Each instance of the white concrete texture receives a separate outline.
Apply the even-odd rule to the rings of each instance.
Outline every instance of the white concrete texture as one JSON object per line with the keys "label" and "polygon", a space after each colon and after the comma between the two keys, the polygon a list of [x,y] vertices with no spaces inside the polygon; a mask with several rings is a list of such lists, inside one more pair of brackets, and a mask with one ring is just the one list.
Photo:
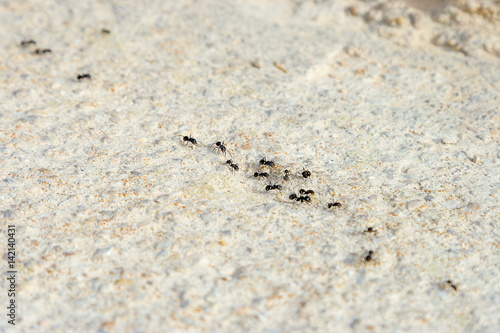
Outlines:
{"label": "white concrete texture", "polygon": [[[500,5],[498,1],[225,0],[145,1],[28,1],[3,1],[0,10],[1,79],[0,84],[0,216],[3,230],[12,223],[17,227],[18,310],[17,332],[500,332]],[[308,203],[288,199],[299,189],[315,190]],[[7,281],[2,278],[0,299],[6,304]],[[226,155],[213,149],[216,141],[225,141]],[[2,312],[0,332],[12,331]],[[277,164],[272,168],[258,166],[263,157]],[[269,178],[254,179],[253,172],[270,173]],[[37,45],[19,46],[21,40],[35,40]],[[280,184],[283,190],[265,190],[269,184]],[[51,49],[52,53],[34,54],[36,48]],[[182,140],[185,135],[197,139],[197,145]],[[229,159],[240,168],[236,172],[225,163]],[[76,80],[76,76],[89,72],[91,79]],[[306,169],[313,174],[305,180],[300,174]],[[285,170],[291,170],[290,180],[284,181]],[[326,208],[336,201],[342,206]],[[4,231],[0,243],[7,244]]]}

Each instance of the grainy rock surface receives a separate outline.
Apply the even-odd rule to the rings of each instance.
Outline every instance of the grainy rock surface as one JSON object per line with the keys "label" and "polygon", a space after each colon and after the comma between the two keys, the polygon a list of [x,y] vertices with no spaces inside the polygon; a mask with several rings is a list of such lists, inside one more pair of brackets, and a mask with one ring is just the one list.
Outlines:
{"label": "grainy rock surface", "polygon": [[[387,331],[500,332],[500,6],[498,1],[263,1],[98,1],[30,1],[5,1],[0,9],[1,80],[0,137],[0,213],[3,230],[12,223],[16,225],[18,286],[17,332],[308,332]],[[309,202],[291,201],[288,196],[302,188],[315,190]],[[267,179],[253,178],[263,157],[277,165],[258,169],[271,175]],[[213,149],[215,141],[225,142],[226,155]],[[7,281],[2,279],[2,304],[7,304]],[[3,314],[0,332],[12,331]],[[281,184],[282,190],[265,191],[268,184]],[[19,46],[21,40],[36,40],[36,45]],[[229,159],[240,167],[237,172],[225,162]],[[197,146],[183,139],[184,135],[197,140]],[[305,180],[301,174],[306,169],[313,174]],[[5,249],[6,233],[2,233],[0,243]],[[77,75],[89,73],[91,78],[77,79]],[[289,180],[284,182],[285,170],[291,170]]]}

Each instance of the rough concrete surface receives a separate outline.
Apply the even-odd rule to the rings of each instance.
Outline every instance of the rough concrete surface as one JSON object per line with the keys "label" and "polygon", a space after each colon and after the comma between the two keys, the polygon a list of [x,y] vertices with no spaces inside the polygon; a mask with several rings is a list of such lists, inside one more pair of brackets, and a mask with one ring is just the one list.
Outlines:
{"label": "rough concrete surface", "polygon": [[[8,279],[2,279],[0,332],[500,332],[500,1],[419,1],[291,0],[79,1],[1,1],[0,6],[1,84],[0,131],[0,246],[7,248],[7,225],[16,225],[16,327],[7,323]],[[5,251],[1,272],[6,276],[8,255]],[[306,197],[299,189],[315,191]],[[261,158],[275,165],[259,165]],[[225,152],[214,144],[222,141]],[[290,200],[292,192],[302,200]]]}

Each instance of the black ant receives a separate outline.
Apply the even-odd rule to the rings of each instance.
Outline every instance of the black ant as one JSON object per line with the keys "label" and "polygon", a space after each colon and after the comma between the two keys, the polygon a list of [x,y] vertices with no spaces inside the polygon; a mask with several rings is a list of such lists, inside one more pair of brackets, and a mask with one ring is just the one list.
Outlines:
{"label": "black ant", "polygon": [[34,52],[34,54],[38,55],[48,53],[52,53],[51,49],[36,49]]}
{"label": "black ant", "polygon": [[310,197],[306,195],[307,196],[302,196],[298,197],[295,193],[292,193],[289,197],[290,200],[294,200],[298,202],[310,202],[311,200],[311,198]]}
{"label": "black ant", "polygon": [[260,166],[261,165],[264,165],[269,167],[272,168],[276,166],[275,162],[266,160],[265,156],[264,158],[259,161]]}
{"label": "black ant", "polygon": [[109,34],[112,32],[110,30],[103,28],[102,30],[101,28],[101,33],[104,34]]}
{"label": "black ant", "polygon": [[369,262],[370,261],[374,258],[372,257],[374,253],[371,249],[369,252],[368,250],[368,254],[365,258],[365,261]]}
{"label": "black ant", "polygon": [[275,190],[273,189],[280,190],[281,192],[282,188],[281,185],[277,184],[273,185],[267,185],[265,189],[267,190],[265,191]]}
{"label": "black ant", "polygon": [[312,190],[308,190],[300,189],[299,192],[301,194],[307,194],[305,195],[309,194],[313,195],[316,193]]}
{"label": "black ant", "polygon": [[372,227],[368,227],[367,229],[362,232],[365,233],[375,233],[378,231]]}
{"label": "black ant", "polygon": [[304,178],[307,178],[311,176],[311,172],[307,170],[305,170],[301,173]]}
{"label": "black ant", "polygon": [[283,180],[287,181],[291,178],[289,176],[291,172],[291,171],[287,169],[285,170],[284,171],[285,175],[283,176]]}
{"label": "black ant", "polygon": [[275,162],[271,160],[267,160],[267,158],[265,156],[268,155],[271,148],[266,152],[266,154],[264,156],[259,162],[260,166],[266,166],[270,168],[273,168],[278,166]]}
{"label": "black ant", "polygon": [[238,171],[239,169],[238,165],[233,163],[232,164],[232,160],[227,160],[226,163],[228,166],[234,169],[234,171]]}
{"label": "black ant", "polygon": [[85,74],[81,74],[77,75],[77,80],[81,80],[87,78],[87,79],[91,79],[91,75],[87,73]]}
{"label": "black ant", "polygon": [[296,199],[296,201],[305,202],[303,201],[307,202],[310,202],[311,200],[311,198],[310,197],[306,195],[307,196],[302,196]]}
{"label": "black ant", "polygon": [[183,136],[183,141],[185,142],[189,142],[193,144],[193,145],[197,145],[197,140],[193,138],[190,136]]}
{"label": "black ant", "polygon": [[269,177],[269,174],[266,172],[261,173],[257,172],[256,171],[253,175],[253,177],[258,178],[258,177],[262,178],[266,178]]}
{"label": "black ant", "polygon": [[339,202],[336,202],[332,203],[328,203],[327,208],[329,209],[335,207],[340,207],[342,206]]}
{"label": "black ant", "polygon": [[33,40],[23,40],[20,44],[20,46],[25,47],[31,44],[32,45],[36,45],[36,42]]}
{"label": "black ant", "polygon": [[220,151],[221,152],[225,154],[226,154],[227,149],[226,148],[225,143],[220,141],[217,141],[215,144],[216,147],[214,149],[218,152]]}
{"label": "black ant", "polygon": [[454,290],[456,291],[457,290],[457,286],[450,280],[447,280],[446,283],[448,285]]}

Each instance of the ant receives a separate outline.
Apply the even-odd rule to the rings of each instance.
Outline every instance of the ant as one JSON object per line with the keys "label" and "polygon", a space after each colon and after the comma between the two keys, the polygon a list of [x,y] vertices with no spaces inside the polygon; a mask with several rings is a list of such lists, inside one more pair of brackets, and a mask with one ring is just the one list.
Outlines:
{"label": "ant", "polygon": [[81,74],[77,75],[77,80],[79,80],[79,81],[86,78],[89,79],[91,79],[91,75],[87,73],[85,74]]}
{"label": "ant", "polygon": [[311,200],[311,198],[310,197],[306,195],[307,196],[302,196],[296,199],[296,201],[305,202],[303,201],[307,202],[310,202]]}
{"label": "ant", "polygon": [[310,197],[306,195],[307,196],[302,196],[298,197],[295,193],[292,193],[289,197],[290,200],[295,200],[299,202],[310,202],[311,200],[311,198]]}
{"label": "ant", "polygon": [[328,203],[327,208],[329,209],[335,207],[340,207],[342,206],[339,202],[336,202],[332,203]]}
{"label": "ant", "polygon": [[447,280],[446,283],[448,285],[454,290],[456,291],[457,290],[457,286],[450,280]]}
{"label": "ant", "polygon": [[20,46],[25,47],[31,44],[32,45],[36,45],[36,42],[34,40],[30,39],[31,40],[23,40],[20,44]]}
{"label": "ant", "polygon": [[253,177],[258,178],[258,177],[265,178],[269,177],[269,174],[266,172],[261,173],[257,172],[256,171],[253,175]]}
{"label": "ant", "polygon": [[311,176],[311,172],[307,170],[305,170],[301,173],[304,178],[307,178]]}
{"label": "ant", "polygon": [[269,167],[271,168],[275,167],[276,164],[272,161],[270,161],[266,160],[265,156],[264,158],[262,158],[259,162],[260,165],[264,165]]}
{"label": "ant", "polygon": [[109,34],[112,32],[110,30],[103,28],[102,30],[101,28],[101,33],[104,34]]}
{"label": "ant", "polygon": [[285,170],[284,171],[285,175],[283,176],[283,180],[288,181],[290,179],[289,176],[291,172],[291,171],[287,169]]}
{"label": "ant", "polygon": [[193,144],[193,145],[197,145],[197,140],[193,138],[190,136],[183,136],[183,141],[185,142],[189,142]]}
{"label": "ant", "polygon": [[313,195],[316,193],[312,190],[307,190],[307,191],[303,189],[300,189],[299,192],[301,194],[307,194],[305,195],[309,194]]}
{"label": "ant", "polygon": [[226,150],[225,142],[217,141],[215,144],[216,147],[214,148],[218,154],[219,151],[225,154],[226,154],[227,148]]}
{"label": "ant", "polygon": [[372,227],[368,227],[365,231],[362,232],[365,233],[375,233],[378,231]]}
{"label": "ant", "polygon": [[282,189],[281,185],[277,184],[273,185],[267,185],[265,189],[266,189],[266,191],[274,190],[274,189],[282,191],[280,190]]}
{"label": "ant", "polygon": [[234,169],[234,171],[238,171],[239,169],[238,165],[233,163],[232,164],[232,160],[227,160],[226,163],[228,166]]}
{"label": "ant", "polygon": [[368,253],[368,255],[364,258],[366,262],[368,262],[372,260],[374,258],[372,257],[374,253],[372,250],[369,250]]}
{"label": "ant", "polygon": [[51,49],[36,49],[34,52],[34,54],[38,55],[48,53],[52,53]]}
{"label": "ant", "polygon": [[259,164],[261,166],[266,166],[270,168],[273,168],[278,167],[278,164],[271,160],[267,160],[266,155],[268,155],[271,149],[271,147],[266,153],[262,159],[260,159]]}

